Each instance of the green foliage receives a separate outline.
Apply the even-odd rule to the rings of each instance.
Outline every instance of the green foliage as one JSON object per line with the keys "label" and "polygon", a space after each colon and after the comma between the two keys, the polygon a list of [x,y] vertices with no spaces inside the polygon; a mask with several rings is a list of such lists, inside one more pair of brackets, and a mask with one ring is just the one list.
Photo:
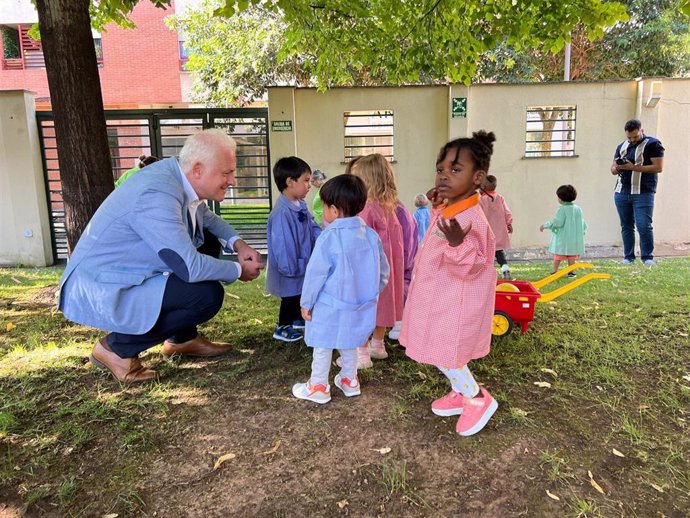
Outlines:
{"label": "green foliage", "polygon": [[282,14],[286,23],[280,58],[308,55],[314,57],[313,75],[319,88],[354,84],[363,79],[390,84],[428,83],[451,81],[468,83],[477,73],[477,58],[503,41],[515,49],[536,48],[557,51],[562,48],[569,33],[580,22],[592,39],[603,37],[605,28],[627,18],[624,7],[620,3],[597,0],[576,0],[568,2],[503,0],[454,2],[419,0],[327,0],[317,3],[306,0],[256,0],[246,1],[224,0],[224,5],[215,13],[227,16],[235,16],[259,4],[269,12]]}
{"label": "green foliage", "polygon": [[2,27],[1,30],[2,34],[3,56],[6,59],[15,59],[20,57],[19,33],[16,29],[9,27]]}
{"label": "green foliage", "polygon": [[[690,21],[683,13],[681,3],[677,0],[623,0],[629,15],[628,19],[606,29],[602,39],[593,42],[583,24],[579,24],[572,30],[571,80],[605,80],[626,79],[643,76],[684,76],[690,73]],[[477,79],[510,82],[552,81],[563,79],[564,56],[562,52],[555,54],[537,48],[521,49],[509,43],[507,39],[483,55]]]}
{"label": "green foliage", "polygon": [[168,23],[183,34],[189,54],[187,69],[196,72],[196,80],[193,93],[196,101],[203,102],[210,106],[241,106],[263,96],[268,85],[285,84],[304,86],[310,85],[312,62],[308,53],[302,56],[292,55],[279,59],[283,34],[287,28],[281,16],[254,6],[229,19],[213,16],[213,11],[219,6],[217,1],[208,1],[197,10],[169,18]]}
{"label": "green foliage", "polygon": [[[129,28],[134,28],[135,24],[128,19],[128,15],[141,0],[104,0],[99,1],[91,1],[90,6],[90,14],[92,25],[97,31],[103,31],[106,24],[113,22],[122,27]],[[161,8],[165,8],[170,6],[172,0],[148,0],[157,7]]]}

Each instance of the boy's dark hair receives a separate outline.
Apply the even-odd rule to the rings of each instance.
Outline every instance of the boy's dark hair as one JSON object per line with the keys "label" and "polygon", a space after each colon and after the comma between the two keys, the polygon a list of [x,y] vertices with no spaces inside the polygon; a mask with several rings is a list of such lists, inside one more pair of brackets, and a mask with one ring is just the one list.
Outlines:
{"label": "boy's dark hair", "polygon": [[156,162],[159,161],[159,158],[153,155],[149,156],[145,155],[141,155],[140,157],[139,155],[139,163],[138,165],[140,169],[145,167],[146,166]]}
{"label": "boy's dark hair", "polygon": [[280,158],[273,167],[273,174],[275,183],[280,192],[284,191],[287,186],[287,179],[290,178],[297,181],[305,172],[312,173],[310,166],[303,160],[295,156],[294,156]]}
{"label": "boy's dark hair", "polygon": [[576,199],[577,195],[577,191],[574,186],[570,185],[562,185],[557,189],[556,193],[559,199],[565,202],[572,202]]}
{"label": "boy's dark hair", "polygon": [[355,216],[364,209],[367,198],[367,191],[364,183],[359,177],[352,175],[344,174],[335,177],[325,182],[320,191],[321,202],[325,205],[334,206],[342,211],[344,217],[351,217]]}
{"label": "boy's dark hair", "polygon": [[642,128],[642,124],[640,120],[636,119],[631,119],[626,122],[624,127],[624,131],[626,132],[630,132],[641,129]]}
{"label": "boy's dark hair", "polygon": [[476,169],[482,170],[488,172],[490,164],[490,159],[493,152],[493,143],[496,139],[494,132],[488,132],[481,130],[473,133],[472,138],[465,137],[456,139],[447,143],[440,151],[437,161],[437,163],[442,162],[446,155],[453,150],[455,150],[456,156],[453,162],[457,162],[459,153],[461,149],[466,148],[470,153]]}
{"label": "boy's dark hair", "polygon": [[486,178],[486,183],[487,187],[491,187],[486,190],[495,190],[497,186],[497,178],[493,175],[487,175]]}

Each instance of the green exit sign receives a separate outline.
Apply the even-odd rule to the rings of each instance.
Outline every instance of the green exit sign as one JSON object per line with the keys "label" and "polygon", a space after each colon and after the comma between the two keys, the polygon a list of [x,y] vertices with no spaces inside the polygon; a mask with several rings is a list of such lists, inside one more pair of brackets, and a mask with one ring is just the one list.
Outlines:
{"label": "green exit sign", "polygon": [[467,97],[457,97],[452,99],[452,118],[467,118]]}
{"label": "green exit sign", "polygon": [[292,132],[292,120],[273,120],[271,124],[272,131],[277,132]]}

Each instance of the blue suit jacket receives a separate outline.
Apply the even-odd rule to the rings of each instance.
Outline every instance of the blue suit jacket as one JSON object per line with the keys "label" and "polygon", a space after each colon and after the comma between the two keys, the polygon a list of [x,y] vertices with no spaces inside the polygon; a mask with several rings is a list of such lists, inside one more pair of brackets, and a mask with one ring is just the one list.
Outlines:
{"label": "blue suit jacket", "polygon": [[196,211],[196,229],[192,233],[192,224],[188,212],[189,199],[185,191],[180,169],[174,157],[150,165],[110,194],[95,213],[82,235],[71,256],[60,283],[59,307],[67,318],[75,322],[109,331],[131,334],[143,334],[152,328],[158,318],[166,283],[172,272],[188,283],[210,280],[232,282],[239,277],[236,263],[217,259],[198,253],[196,248],[203,243],[203,228],[207,229],[218,238],[228,241],[237,234],[232,227],[208,209],[203,202]]}

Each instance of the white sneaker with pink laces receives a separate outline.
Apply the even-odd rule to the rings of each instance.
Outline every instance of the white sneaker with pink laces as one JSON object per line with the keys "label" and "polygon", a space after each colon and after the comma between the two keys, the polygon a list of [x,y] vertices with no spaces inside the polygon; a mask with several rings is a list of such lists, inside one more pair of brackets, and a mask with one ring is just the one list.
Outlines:
{"label": "white sneaker with pink laces", "polygon": [[464,406],[464,396],[456,391],[452,390],[450,392],[441,398],[436,400],[432,403],[432,412],[438,416],[447,417],[462,414]]}
{"label": "white sneaker with pink laces", "polygon": [[485,388],[480,387],[480,392],[482,397],[464,398],[464,406],[463,411],[456,425],[456,430],[459,435],[464,436],[470,436],[482,430],[492,416],[498,408],[498,404]]}
{"label": "white sneaker with pink laces", "polygon": [[334,384],[342,391],[345,396],[350,397],[359,396],[361,393],[360,386],[357,376],[353,380],[346,378],[342,377],[341,374],[337,374],[334,379]]}
{"label": "white sneaker with pink laces", "polygon": [[330,386],[321,384],[313,385],[308,381],[305,383],[298,383],[293,386],[292,391],[293,395],[297,398],[314,402],[320,404],[328,403],[331,399],[330,390]]}

